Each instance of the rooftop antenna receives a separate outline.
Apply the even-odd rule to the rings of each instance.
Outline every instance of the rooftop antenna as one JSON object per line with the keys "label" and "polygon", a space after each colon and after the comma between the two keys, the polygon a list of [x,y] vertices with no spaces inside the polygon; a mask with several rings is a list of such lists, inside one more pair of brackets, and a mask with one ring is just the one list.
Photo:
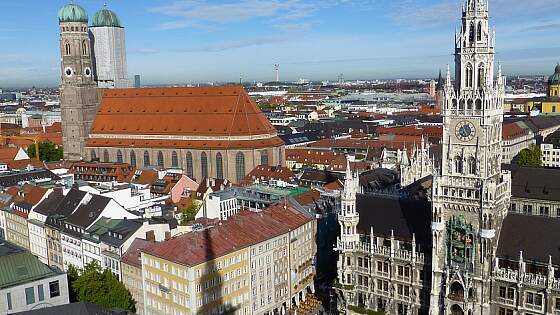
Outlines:
{"label": "rooftop antenna", "polygon": [[279,64],[274,64],[275,74],[276,78],[276,82],[279,82]]}

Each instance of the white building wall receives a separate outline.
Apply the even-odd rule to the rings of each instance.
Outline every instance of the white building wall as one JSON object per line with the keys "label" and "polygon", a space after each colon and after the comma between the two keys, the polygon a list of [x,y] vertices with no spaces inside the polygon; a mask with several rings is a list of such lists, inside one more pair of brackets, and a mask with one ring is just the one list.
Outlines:
{"label": "white building wall", "polygon": [[47,244],[46,237],[46,232],[44,224],[44,220],[43,222],[36,220],[29,220],[28,223],[29,235],[30,247],[30,251],[39,258],[40,261],[45,264],[48,264]]}
{"label": "white building wall", "polygon": [[548,167],[560,168],[560,148],[554,148],[554,144],[549,144],[543,143],[542,145],[541,143],[542,158],[543,166]]}
{"label": "white building wall", "polygon": [[[35,309],[43,308],[67,304],[69,303],[69,295],[66,274],[62,274],[42,279],[13,287],[4,288],[0,290],[0,314],[10,314],[20,312],[29,311]],[[59,295],[51,297],[51,294],[49,284],[58,280],[59,288]],[[34,303],[27,304],[25,289],[28,288],[33,288]],[[41,302],[39,299],[39,285],[43,287],[44,298]],[[12,306],[10,310],[8,308],[8,295],[10,295],[11,305]]]}

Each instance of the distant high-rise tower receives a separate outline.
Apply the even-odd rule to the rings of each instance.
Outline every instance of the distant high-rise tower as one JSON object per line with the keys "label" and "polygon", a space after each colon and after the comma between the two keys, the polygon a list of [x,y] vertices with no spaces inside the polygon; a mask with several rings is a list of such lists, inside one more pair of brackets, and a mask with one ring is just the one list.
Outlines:
{"label": "distant high-rise tower", "polygon": [[92,44],[93,44],[93,57],[95,77],[99,87],[108,88],[115,88],[129,87],[130,83],[127,73],[127,69],[124,26],[122,27],[119,19],[115,12],[104,8],[95,14],[92,21],[92,25],[89,30]]}
{"label": "distant high-rise tower", "polygon": [[141,76],[139,75],[135,75],[134,78],[134,88],[140,88],[141,86]]}
{"label": "distant high-rise tower", "polygon": [[96,113],[99,102],[99,95],[94,81],[90,39],[88,35],[88,17],[86,11],[78,5],[72,3],[63,6],[58,13],[60,32],[61,70],[60,103],[62,122],[64,158],[68,160],[78,160],[85,156],[84,149],[91,125]]}

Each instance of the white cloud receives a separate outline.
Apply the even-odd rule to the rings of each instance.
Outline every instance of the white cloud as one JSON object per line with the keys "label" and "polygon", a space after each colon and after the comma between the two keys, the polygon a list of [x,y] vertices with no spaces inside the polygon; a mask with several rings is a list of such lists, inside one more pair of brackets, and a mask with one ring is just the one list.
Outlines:
{"label": "white cloud", "polygon": [[[432,4],[428,4],[413,0],[394,0],[395,9],[392,16],[395,21],[402,25],[413,27],[425,27],[449,24],[454,21],[458,21],[461,7],[466,2],[463,0],[440,0]],[[490,13],[493,18],[510,22],[512,18],[517,21],[522,20],[555,16],[560,8],[560,1],[556,0],[490,0],[489,5]]]}
{"label": "white cloud", "polygon": [[[269,19],[273,26],[286,29],[296,25],[300,28],[308,24],[300,22],[299,20],[311,17],[321,10],[343,5],[365,5],[374,1],[372,0],[290,0],[251,0],[231,1],[220,3],[209,0],[175,0],[169,4],[152,8],[148,10],[173,19],[158,25],[158,29],[163,30],[176,29],[189,27],[202,28],[214,28],[218,25],[224,25],[262,18]],[[298,21],[295,23],[289,23],[285,21]]]}

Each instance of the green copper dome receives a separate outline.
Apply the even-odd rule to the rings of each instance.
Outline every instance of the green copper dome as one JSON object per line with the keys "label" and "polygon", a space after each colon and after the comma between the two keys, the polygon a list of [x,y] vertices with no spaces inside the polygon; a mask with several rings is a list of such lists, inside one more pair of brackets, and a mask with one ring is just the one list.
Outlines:
{"label": "green copper dome", "polygon": [[106,9],[102,9],[95,14],[93,18],[92,26],[97,27],[121,27],[120,21],[117,15],[117,14],[110,10]]}
{"label": "green copper dome", "polygon": [[71,3],[64,6],[59,10],[58,14],[59,22],[81,22],[88,23],[88,16],[85,10],[81,6]]}
{"label": "green copper dome", "polygon": [[552,76],[549,77],[549,85],[555,85],[560,84],[560,63],[556,65],[555,72]]}

